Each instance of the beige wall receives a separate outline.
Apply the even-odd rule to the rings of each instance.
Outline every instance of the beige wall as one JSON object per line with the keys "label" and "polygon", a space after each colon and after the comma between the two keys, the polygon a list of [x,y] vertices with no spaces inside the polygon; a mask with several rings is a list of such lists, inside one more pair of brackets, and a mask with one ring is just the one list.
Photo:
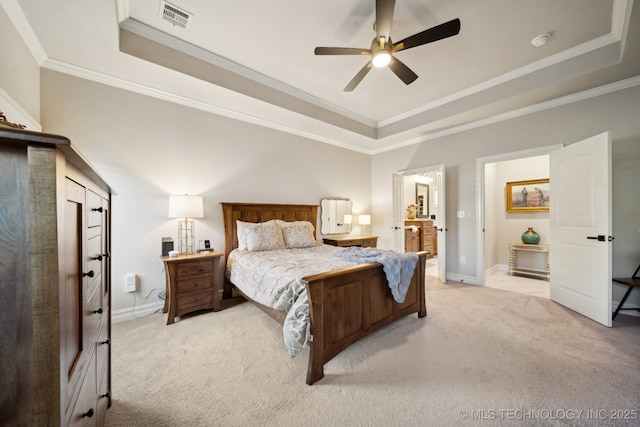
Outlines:
{"label": "beige wall", "polygon": [[223,251],[224,238],[220,202],[259,202],[319,204],[324,197],[347,197],[353,200],[353,213],[368,212],[370,208],[370,156],[182,106],[47,70],[42,71],[42,90],[43,130],[67,136],[102,174],[117,193],[113,199],[113,308],[116,313],[134,306],[134,295],[123,292],[126,273],[138,273],[140,284],[136,305],[157,301],[155,291],[149,300],[142,298],[154,289],[164,287],[164,277],[160,260],[161,238],[167,236],[177,240],[177,220],[167,218],[169,194],[194,194],[204,196],[206,217],[196,221],[196,240],[209,239],[215,250]]}
{"label": "beige wall", "polygon": [[[485,217],[492,213],[494,225],[488,227],[485,220],[485,236],[490,234],[495,236],[495,264],[506,266],[509,262],[508,244],[512,242],[520,242],[522,233],[532,226],[540,235],[542,244],[549,243],[549,212],[506,212],[505,190],[506,182],[534,179],[549,178],[549,156],[538,156],[522,159],[515,159],[496,163],[494,181],[485,180],[485,194],[492,192],[494,197],[493,206],[488,206],[485,196]],[[488,261],[487,245],[485,239],[485,267],[491,267]],[[536,267],[541,269],[545,268],[544,263]]]}
{"label": "beige wall", "polygon": [[[640,130],[640,86],[604,95],[443,137],[393,151],[374,155],[372,159],[372,210],[375,215],[373,232],[380,235],[381,244],[391,247],[392,204],[391,187],[393,172],[411,170],[441,164],[446,164],[447,256],[447,276],[473,283],[478,278],[477,251],[482,250],[477,240],[478,231],[476,225],[478,184],[476,180],[476,159],[560,144],[570,144],[605,131],[612,131],[613,195],[613,272],[614,276],[629,276],[640,261],[640,226],[637,213],[639,208],[640,192]],[[613,301],[619,301],[622,293],[621,288],[614,284]],[[457,218],[456,213],[459,209],[465,211],[465,218]],[[637,294],[631,302],[640,305],[640,299]],[[466,258],[466,264],[459,263],[460,255]],[[494,241],[492,251],[500,244]]]}
{"label": "beige wall", "polygon": [[[154,290],[164,288],[164,277],[159,259],[160,237],[177,235],[175,220],[166,219],[169,194],[187,192],[205,196],[205,218],[196,224],[196,238],[210,238],[215,249],[222,249],[222,225],[218,203],[222,201],[243,201],[317,203],[324,197],[348,197],[354,200],[354,212],[372,212],[372,232],[379,235],[381,247],[392,247],[392,173],[402,170],[411,170],[441,164],[446,164],[447,251],[448,271],[452,276],[473,280],[477,275],[476,255],[478,250],[476,216],[477,201],[476,158],[564,143],[569,144],[604,131],[611,131],[613,139],[613,186],[614,276],[623,276],[631,273],[640,260],[640,225],[638,220],[640,169],[640,86],[435,139],[389,152],[368,156],[298,137],[45,70],[41,72],[31,53],[0,7],[0,91],[36,122],[42,121],[44,131],[63,134],[71,138],[117,191],[113,204],[114,258],[113,262],[114,310],[126,311],[134,305],[133,295],[122,292],[125,273],[138,273],[141,282],[136,304],[147,304],[155,299]],[[621,289],[614,286],[614,301],[620,299]],[[457,210],[465,210],[465,219],[456,218]],[[640,306],[640,298],[635,294],[630,301]],[[467,259],[465,265],[458,262],[461,254]]]}
{"label": "beige wall", "polygon": [[20,35],[8,17],[4,9],[0,6],[0,111],[4,112],[9,121],[26,125],[29,130],[38,130],[40,118],[40,66],[28,49]]}

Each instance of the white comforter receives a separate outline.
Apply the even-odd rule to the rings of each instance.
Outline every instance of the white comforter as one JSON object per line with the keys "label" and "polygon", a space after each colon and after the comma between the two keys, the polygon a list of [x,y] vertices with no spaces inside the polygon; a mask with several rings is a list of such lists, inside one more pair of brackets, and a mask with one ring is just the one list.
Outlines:
{"label": "white comforter", "polygon": [[342,249],[328,245],[320,245],[315,247],[302,249],[288,249],[252,252],[237,249],[231,252],[226,264],[226,276],[247,296],[262,304],[287,313],[283,328],[285,346],[292,357],[301,352],[308,341],[310,334],[309,304],[305,284],[301,279],[304,277],[348,266],[355,265],[355,263],[344,260],[333,255],[334,251]]}

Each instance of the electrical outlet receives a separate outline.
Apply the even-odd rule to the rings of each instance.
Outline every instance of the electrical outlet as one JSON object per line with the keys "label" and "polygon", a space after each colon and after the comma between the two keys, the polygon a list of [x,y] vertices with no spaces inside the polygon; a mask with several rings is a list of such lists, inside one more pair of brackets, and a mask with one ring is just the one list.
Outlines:
{"label": "electrical outlet", "polygon": [[136,292],[136,274],[127,274],[125,277],[125,288],[126,292]]}
{"label": "electrical outlet", "polygon": [[457,217],[460,218],[464,218],[465,216],[465,212],[463,211],[457,211]]}
{"label": "electrical outlet", "polygon": [[460,264],[465,264],[466,262],[466,257],[464,256],[460,256]]}

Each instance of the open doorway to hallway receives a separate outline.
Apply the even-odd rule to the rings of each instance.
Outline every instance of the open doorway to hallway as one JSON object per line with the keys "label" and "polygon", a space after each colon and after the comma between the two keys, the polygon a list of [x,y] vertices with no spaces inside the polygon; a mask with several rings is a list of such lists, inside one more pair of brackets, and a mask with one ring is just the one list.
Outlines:
{"label": "open doorway to hallway", "polygon": [[[507,183],[549,178],[549,152],[557,147],[546,147],[538,150],[532,150],[479,159],[477,163],[479,174],[479,227],[482,232],[479,240],[482,244],[478,260],[478,276],[482,278],[480,282],[490,287],[513,292],[546,298],[550,297],[550,282],[542,278],[510,273],[510,264],[514,262],[510,252],[510,244],[522,243],[521,236],[529,228],[533,228],[540,236],[540,244],[545,246],[549,241],[550,220],[548,211],[509,212],[507,208]],[[544,271],[548,266],[548,254],[526,253],[518,252],[518,264],[523,263],[533,270]]]}

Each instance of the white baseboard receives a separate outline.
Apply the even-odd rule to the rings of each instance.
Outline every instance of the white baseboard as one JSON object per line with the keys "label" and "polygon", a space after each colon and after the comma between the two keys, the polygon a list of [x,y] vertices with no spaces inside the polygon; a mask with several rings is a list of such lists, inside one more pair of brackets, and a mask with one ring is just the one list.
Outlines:
{"label": "white baseboard", "polygon": [[127,308],[113,311],[111,317],[112,323],[117,323],[138,318],[145,317],[152,314],[156,313],[158,310],[162,310],[164,305],[164,301],[158,301],[156,302]]}
{"label": "white baseboard", "polygon": [[478,285],[479,283],[477,277],[473,276],[460,275],[460,274],[447,273],[447,281],[451,280],[452,281],[469,284]]}

